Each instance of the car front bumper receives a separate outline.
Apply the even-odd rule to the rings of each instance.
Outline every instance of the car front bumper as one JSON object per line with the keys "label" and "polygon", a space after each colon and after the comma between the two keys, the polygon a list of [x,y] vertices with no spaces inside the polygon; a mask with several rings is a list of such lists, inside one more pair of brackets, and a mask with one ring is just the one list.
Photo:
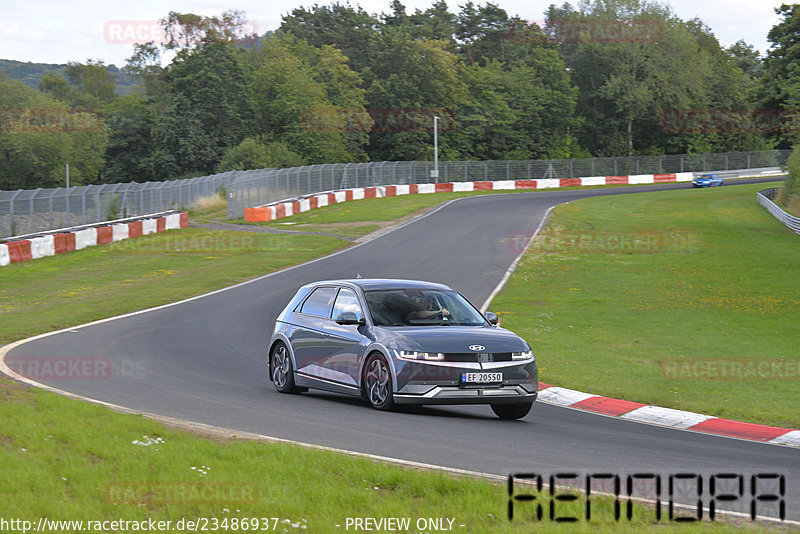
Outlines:
{"label": "car front bumper", "polygon": [[[455,362],[397,362],[397,389],[393,396],[396,404],[502,404],[532,402],[538,397],[538,372],[534,359],[525,361],[508,362],[461,363]],[[466,372],[502,372],[504,381],[492,384],[470,384],[462,383],[462,375]]]}

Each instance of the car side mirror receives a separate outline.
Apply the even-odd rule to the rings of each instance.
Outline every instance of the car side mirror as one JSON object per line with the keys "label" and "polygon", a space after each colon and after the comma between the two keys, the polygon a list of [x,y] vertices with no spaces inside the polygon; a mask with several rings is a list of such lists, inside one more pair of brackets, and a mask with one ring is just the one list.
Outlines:
{"label": "car side mirror", "polygon": [[363,326],[367,323],[363,317],[359,317],[355,313],[351,312],[343,312],[336,317],[335,320],[338,324],[343,325],[356,325]]}
{"label": "car side mirror", "polygon": [[498,317],[496,313],[490,312],[486,312],[485,316],[489,323],[496,326],[498,323]]}

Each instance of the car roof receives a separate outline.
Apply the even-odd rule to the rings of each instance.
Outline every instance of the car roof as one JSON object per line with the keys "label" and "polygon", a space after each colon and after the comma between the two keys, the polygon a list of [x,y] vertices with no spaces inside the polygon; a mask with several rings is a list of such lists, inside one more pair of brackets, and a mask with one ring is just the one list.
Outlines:
{"label": "car roof", "polygon": [[341,284],[358,286],[365,290],[402,289],[429,289],[452,290],[451,288],[443,284],[417,280],[397,279],[359,278],[353,279],[327,280],[316,282],[311,285],[337,284]]}

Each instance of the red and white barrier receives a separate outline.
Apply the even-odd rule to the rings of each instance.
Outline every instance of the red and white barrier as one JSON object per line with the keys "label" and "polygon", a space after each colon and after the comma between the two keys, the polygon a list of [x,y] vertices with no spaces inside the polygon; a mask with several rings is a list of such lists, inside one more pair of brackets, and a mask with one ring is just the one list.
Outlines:
{"label": "red and white barrier", "polygon": [[87,229],[81,230],[74,232],[75,236],[75,249],[78,250],[91,246],[97,246],[97,232],[95,228],[89,228]]}
{"label": "red and white barrier", "polygon": [[160,217],[88,228],[65,233],[48,234],[26,240],[21,240],[0,244],[0,266],[4,266],[14,263],[50,256],[101,244],[109,243],[142,236],[147,234],[188,227],[188,213],[184,212]]}
{"label": "red and white barrier", "polygon": [[30,240],[31,245],[31,259],[37,259],[47,256],[51,256],[55,254],[55,247],[54,236],[50,235],[38,237]]}
{"label": "red and white barrier", "polygon": [[367,198],[378,198],[412,194],[428,194],[446,192],[463,192],[489,190],[544,189],[581,186],[624,185],[632,185],[691,181],[693,176],[692,172],[664,174],[648,174],[624,176],[607,176],[555,179],[513,180],[436,183],[381,186],[358,188],[322,193],[295,200],[287,200],[252,208],[245,208],[245,219],[249,222],[267,222],[336,203]]}
{"label": "red and white barrier", "polygon": [[783,445],[800,447],[800,430],[737,421],[685,411],[651,405],[596,395],[540,383],[538,400],[548,403],[650,424],[654,424],[674,428]]}
{"label": "red and white barrier", "polygon": [[114,224],[112,227],[112,240],[113,242],[124,240],[129,238],[129,228],[128,224],[123,223],[121,224]]}

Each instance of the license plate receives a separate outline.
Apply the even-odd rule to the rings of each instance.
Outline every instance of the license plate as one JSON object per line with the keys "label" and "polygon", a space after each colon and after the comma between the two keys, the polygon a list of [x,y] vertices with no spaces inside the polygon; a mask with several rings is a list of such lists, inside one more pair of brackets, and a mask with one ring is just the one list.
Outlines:
{"label": "license plate", "polygon": [[469,384],[494,383],[502,382],[503,378],[503,374],[499,372],[462,372],[462,383]]}

